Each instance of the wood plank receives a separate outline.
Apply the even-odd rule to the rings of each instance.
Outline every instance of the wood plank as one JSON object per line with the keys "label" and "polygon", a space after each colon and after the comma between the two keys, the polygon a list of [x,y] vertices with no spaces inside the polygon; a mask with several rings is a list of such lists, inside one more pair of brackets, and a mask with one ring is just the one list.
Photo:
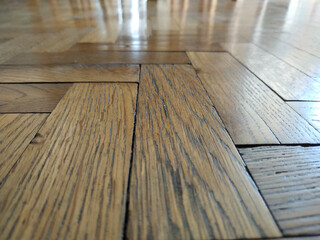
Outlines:
{"label": "wood plank", "polygon": [[231,54],[248,68],[265,83],[276,92],[285,100],[320,100],[320,81],[316,81],[315,79],[309,77],[300,71],[253,44],[223,44],[223,47],[228,50]]}
{"label": "wood plank", "polygon": [[130,160],[137,84],[89,84],[74,84],[48,118],[36,137],[28,147],[0,190],[0,239],[6,239],[87,239],[120,239],[122,234]]}
{"label": "wood plank", "polygon": [[119,26],[117,25],[117,21],[108,21],[107,24],[102,27],[97,27],[95,28],[83,37],[79,42],[86,43],[101,43],[99,42],[106,43],[114,43],[117,39],[119,32]]}
{"label": "wood plank", "polygon": [[283,238],[269,239],[272,240],[285,240],[283,239],[288,240],[320,240],[320,236],[302,236],[298,237],[289,237]]}
{"label": "wood plank", "polygon": [[220,43],[204,41],[200,42],[196,40],[192,41],[156,41],[158,40],[153,41],[147,40],[149,41],[143,41],[135,42],[133,41],[121,42],[113,44],[108,44],[86,43],[79,43],[74,45],[69,51],[125,51],[158,51],[171,52],[184,51],[182,52],[189,51],[226,51],[222,47]]}
{"label": "wood plank", "polygon": [[285,235],[303,235],[320,234],[320,187],[319,183],[320,175],[320,147],[282,146],[275,146],[273,147],[263,147],[239,149],[239,150],[247,164],[249,169],[274,216]]}
{"label": "wood plank", "polygon": [[74,63],[87,64],[102,64],[107,63],[130,64],[141,64],[164,63],[174,63],[178,64],[185,63],[189,63],[188,57],[185,53],[181,52],[136,52],[106,51],[81,51],[77,52],[73,51],[72,52],[52,53],[25,53],[11,59],[4,64],[9,65],[24,65],[41,64],[45,65],[54,64],[70,64]]}
{"label": "wood plank", "polygon": [[139,66],[137,65],[128,65],[106,64],[82,65],[84,64],[75,64],[73,65],[64,65],[44,66],[40,65],[34,66],[0,66],[0,76],[1,74],[0,83],[21,83],[44,82],[138,82]]}
{"label": "wood plank", "polygon": [[199,73],[199,76],[213,100],[215,106],[235,143],[240,145],[244,144],[253,144],[302,143],[320,143],[320,134],[312,127],[299,115],[283,101],[271,90],[242,65],[227,53],[200,53],[190,52],[188,54],[193,64]]}
{"label": "wood plank", "polygon": [[25,34],[23,34],[13,39],[0,44],[0,64],[1,64],[18,55],[24,52],[26,52],[38,44],[37,37],[31,35]]}
{"label": "wood plank", "polygon": [[187,65],[143,65],[139,93],[138,108],[130,188],[128,229],[126,235],[132,239],[204,239],[223,238],[232,239],[262,237],[275,237],[281,235],[269,212],[245,169],[241,159],[224,127],[220,122],[210,100],[191,66]]}
{"label": "wood plank", "polygon": [[0,113],[9,113],[46,112],[51,112],[72,84],[0,84]]}
{"label": "wood plank", "polygon": [[255,41],[256,44],[267,51],[286,62],[295,67],[306,74],[311,77],[320,77],[320,58],[310,54],[302,50],[289,45],[280,41],[276,41],[271,38],[265,37]]}
{"label": "wood plank", "polygon": [[43,34],[43,38],[40,43],[28,51],[29,52],[37,52],[41,53],[46,52],[48,53],[53,52],[62,52],[66,51],[70,48],[90,30],[90,28],[67,28],[56,32],[55,33]]}
{"label": "wood plank", "polygon": [[48,114],[0,114],[0,179],[0,187],[12,168],[17,162],[19,158],[28,145],[34,137],[39,129],[42,125],[46,118],[47,118]]}
{"label": "wood plank", "polygon": [[320,131],[320,102],[287,102],[287,104],[288,104],[305,119],[314,127],[319,131]]}

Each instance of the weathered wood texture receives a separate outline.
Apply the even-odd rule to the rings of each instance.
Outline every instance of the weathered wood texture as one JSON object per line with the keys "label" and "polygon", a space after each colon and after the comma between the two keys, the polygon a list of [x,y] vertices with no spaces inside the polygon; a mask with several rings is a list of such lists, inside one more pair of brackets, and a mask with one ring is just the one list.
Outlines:
{"label": "weathered wood texture", "polygon": [[239,149],[258,187],[285,235],[301,235],[320,234],[320,187],[319,183],[320,175],[320,147],[280,146],[263,147]]}
{"label": "weathered wood texture", "polygon": [[288,104],[305,119],[313,126],[319,131],[320,131],[320,102],[287,102],[287,104]]}
{"label": "weathered wood texture", "polygon": [[319,58],[304,51],[279,41],[275,41],[275,40],[269,37],[263,37],[255,41],[256,44],[272,54],[286,62],[295,67],[306,74],[311,77],[320,77],[320,58]]}
{"label": "weathered wood texture", "polygon": [[320,134],[271,90],[242,65],[227,53],[199,53],[191,52],[188,53],[194,67],[198,70],[199,76],[209,94],[212,98],[215,106],[230,134],[236,144],[254,144],[303,143],[320,143]]}
{"label": "weathered wood texture", "polygon": [[226,49],[236,58],[248,68],[265,83],[276,92],[285,100],[320,100],[320,81],[317,81],[276,57],[260,48],[252,44],[223,44],[223,47]]}
{"label": "weathered wood texture", "polygon": [[139,65],[128,65],[106,64],[92,64],[88,65],[80,64],[75,64],[71,65],[62,65],[44,66],[40,65],[36,66],[0,66],[0,83],[21,83],[44,82],[138,82]]}
{"label": "weathered wood texture", "polygon": [[219,121],[210,100],[191,66],[187,65],[176,66],[168,65],[157,66],[153,65],[147,66],[143,64],[139,92],[138,108],[130,190],[127,237],[131,239],[202,239],[223,238],[232,239],[260,237],[275,237],[281,235],[263,201],[245,169],[242,161],[224,127]]}
{"label": "weathered wood texture", "polygon": [[122,234],[126,201],[127,184],[129,171],[137,84],[100,84],[74,84],[57,106],[26,150],[0,190],[0,239],[45,239],[120,239]]}
{"label": "weathered wood texture", "polygon": [[66,92],[73,84],[0,84],[0,113],[8,113],[45,112],[51,112]]}
{"label": "weathered wood texture", "polygon": [[49,114],[0,114],[0,189],[4,180],[8,175],[13,166],[14,166],[23,152],[34,137],[41,126]]}
{"label": "weathered wood texture", "polygon": [[51,64],[70,64],[74,63],[87,64],[121,63],[126,64],[139,64],[146,63],[144,64],[159,63],[177,63],[175,64],[184,63],[189,63],[189,60],[187,56],[184,52],[132,52],[110,51],[81,51],[77,52],[73,51],[72,52],[50,53],[29,53],[21,54],[15,57],[4,63],[6,65],[19,65],[42,64],[46,65]]}

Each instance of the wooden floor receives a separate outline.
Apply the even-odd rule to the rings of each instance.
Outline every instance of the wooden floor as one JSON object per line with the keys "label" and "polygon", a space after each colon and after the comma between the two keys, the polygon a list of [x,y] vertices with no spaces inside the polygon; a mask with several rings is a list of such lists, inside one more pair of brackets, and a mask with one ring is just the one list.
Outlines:
{"label": "wooden floor", "polygon": [[0,0],[0,239],[164,239],[320,239],[320,0],[314,0],[47,0]]}

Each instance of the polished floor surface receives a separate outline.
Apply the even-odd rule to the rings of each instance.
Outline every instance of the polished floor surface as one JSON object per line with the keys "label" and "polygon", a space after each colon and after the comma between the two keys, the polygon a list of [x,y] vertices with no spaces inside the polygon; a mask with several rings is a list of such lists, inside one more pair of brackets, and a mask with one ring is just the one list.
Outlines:
{"label": "polished floor surface", "polygon": [[0,0],[0,239],[263,239],[320,239],[320,0],[67,0]]}

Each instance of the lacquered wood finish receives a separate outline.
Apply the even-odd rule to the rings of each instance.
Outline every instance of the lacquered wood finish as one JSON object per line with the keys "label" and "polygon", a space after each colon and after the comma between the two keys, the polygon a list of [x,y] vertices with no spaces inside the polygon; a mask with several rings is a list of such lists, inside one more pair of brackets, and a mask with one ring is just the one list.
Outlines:
{"label": "lacquered wood finish", "polygon": [[18,163],[4,182],[0,190],[0,239],[47,239],[121,239],[125,213],[127,184],[131,149],[137,84],[74,84],[58,105],[39,131],[36,137],[23,153]]}
{"label": "lacquered wood finish", "polygon": [[129,205],[129,215],[127,235],[130,239],[225,239],[269,237],[274,237],[280,235],[276,225],[246,172],[238,153],[234,151],[234,146],[223,125],[217,119],[212,104],[200,82],[191,66],[173,66],[167,65],[153,66],[142,66],[141,81],[139,95],[136,131],[131,179]]}
{"label": "lacquered wood finish", "polygon": [[255,41],[256,44],[277,57],[293,66],[304,73],[311,77],[320,77],[320,58],[319,58],[300,49],[280,41],[275,41],[271,38],[260,38],[259,41]]}
{"label": "lacquered wood finish", "polygon": [[40,65],[32,66],[0,66],[0,83],[52,83],[56,82],[60,83],[85,82],[89,83],[92,82],[138,82],[139,67],[138,65],[114,64],[74,64],[72,65],[60,65],[44,66]]}
{"label": "lacquered wood finish", "polygon": [[0,113],[26,113],[47,112],[51,112],[55,108],[57,104],[64,95],[68,89],[73,85],[71,84],[0,84]]}
{"label": "lacquered wood finish", "polygon": [[[308,228],[313,232],[318,223],[305,215],[306,222],[288,220],[286,230],[279,233],[276,220],[272,216],[235,145],[245,148],[262,144],[275,145],[294,144],[297,148],[301,144],[320,145],[317,124],[317,109],[315,101],[319,101],[320,7],[318,0],[91,0],[60,0],[40,1],[0,0],[0,98],[7,111],[18,111],[13,114],[0,115],[0,146],[3,142],[8,148],[0,154],[0,170],[4,190],[0,190],[0,239],[143,239],[243,239],[250,238],[265,239],[297,237],[304,239]],[[191,64],[186,52],[195,52],[191,57],[200,56],[201,68]],[[295,200],[302,195],[289,189],[281,194]],[[304,201],[302,208],[308,213],[315,206]],[[37,113],[21,114],[27,111],[52,111],[49,116]],[[302,173],[301,182],[308,179],[308,175]],[[264,161],[260,167],[268,167],[268,161]],[[288,153],[295,153],[295,148],[288,148]],[[135,108],[136,97],[141,108]],[[275,156],[281,158],[281,150]],[[316,202],[319,195],[313,195]]]}
{"label": "lacquered wood finish", "polygon": [[293,235],[300,234],[311,235],[320,234],[320,197],[319,199],[320,189],[319,181],[320,175],[320,147],[306,147],[294,146],[292,147],[280,146],[274,147],[262,147],[243,149],[239,150],[247,164],[249,169],[263,196],[284,233],[287,235]]}
{"label": "lacquered wood finish", "polygon": [[231,54],[243,64],[265,83],[285,100],[320,100],[320,82],[308,76],[292,66],[284,62],[261,48],[258,47],[253,44],[223,44],[223,47],[228,50]]}
{"label": "lacquered wood finish", "polygon": [[320,143],[320,133],[312,127],[300,116],[263,83],[231,56],[227,53],[202,53],[190,52],[188,54],[194,67],[198,70],[199,76],[208,92],[212,98],[215,106],[220,114],[223,121],[236,144],[244,145],[249,144],[308,143]]}
{"label": "lacquered wood finish", "polygon": [[114,51],[110,52],[98,51],[81,51],[77,52],[73,51],[74,52],[52,53],[28,53],[19,55],[4,63],[4,65],[37,65],[44,64],[42,65],[65,64],[92,64],[121,63],[125,64],[162,63],[173,63],[178,64],[185,63],[189,63],[189,60],[185,52],[129,52]]}
{"label": "lacquered wood finish", "polygon": [[320,102],[287,102],[287,104],[288,104],[305,119],[314,127],[319,131],[320,131]]}

